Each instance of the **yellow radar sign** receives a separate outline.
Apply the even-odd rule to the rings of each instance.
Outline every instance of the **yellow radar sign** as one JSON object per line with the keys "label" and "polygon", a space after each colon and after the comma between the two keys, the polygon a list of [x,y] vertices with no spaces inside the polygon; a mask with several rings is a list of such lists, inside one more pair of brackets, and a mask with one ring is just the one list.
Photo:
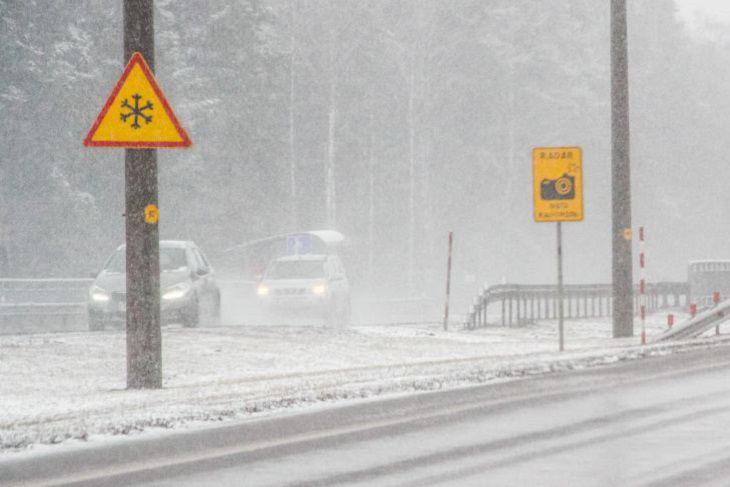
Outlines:
{"label": "yellow radar sign", "polygon": [[580,147],[554,147],[550,148],[533,148],[533,181],[534,219],[538,222],[583,221],[582,152]]}
{"label": "yellow radar sign", "polygon": [[151,148],[186,148],[191,146],[191,141],[179,122],[142,55],[138,52],[133,55],[118,82],[88,133],[83,144],[88,147]]}

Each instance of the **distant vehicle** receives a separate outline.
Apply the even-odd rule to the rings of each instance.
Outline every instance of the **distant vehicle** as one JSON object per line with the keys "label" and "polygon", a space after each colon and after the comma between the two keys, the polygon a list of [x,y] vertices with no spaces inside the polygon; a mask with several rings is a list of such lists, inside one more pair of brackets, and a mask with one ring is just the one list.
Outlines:
{"label": "distant vehicle", "polygon": [[257,288],[257,294],[267,313],[274,315],[307,316],[322,319],[327,326],[347,326],[350,318],[350,292],[347,277],[339,257],[335,255],[313,254],[283,256],[272,261],[267,268],[263,278]]}
{"label": "distant vehicle", "polygon": [[[184,241],[162,240],[160,246],[161,322],[166,323],[178,322],[187,327],[197,327],[202,313],[217,320],[220,312],[220,292],[215,279],[214,271],[201,251],[193,242]],[[102,330],[107,325],[124,325],[126,321],[127,298],[126,289],[126,245],[121,245],[108,259],[90,289],[88,302],[89,326],[90,330]]]}
{"label": "distant vehicle", "polygon": [[730,299],[730,260],[704,260],[690,262],[688,266],[688,280],[690,288],[690,302],[702,307],[713,305],[713,293],[719,293],[722,300]]}
{"label": "distant vehicle", "polygon": [[243,243],[226,249],[219,258],[222,263],[221,270],[231,272],[230,277],[235,280],[248,280],[259,282],[263,277],[267,268],[272,261],[284,256],[309,254],[326,255],[337,255],[341,257],[346,249],[346,236],[335,230],[315,230],[311,231],[282,234]]}

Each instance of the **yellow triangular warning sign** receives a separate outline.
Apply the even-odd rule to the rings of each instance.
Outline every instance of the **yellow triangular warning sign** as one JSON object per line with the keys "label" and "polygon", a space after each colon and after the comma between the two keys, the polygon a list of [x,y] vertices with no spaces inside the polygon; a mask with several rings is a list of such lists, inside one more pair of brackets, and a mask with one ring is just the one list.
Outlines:
{"label": "yellow triangular warning sign", "polygon": [[152,148],[183,148],[191,146],[191,141],[172,110],[143,57],[139,52],[135,52],[124,71],[85,139],[84,146],[91,147]]}

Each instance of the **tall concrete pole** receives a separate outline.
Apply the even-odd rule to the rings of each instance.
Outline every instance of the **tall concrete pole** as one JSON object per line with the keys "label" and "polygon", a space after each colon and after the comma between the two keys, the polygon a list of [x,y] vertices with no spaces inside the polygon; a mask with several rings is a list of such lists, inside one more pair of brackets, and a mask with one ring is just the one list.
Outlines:
{"label": "tall concrete pole", "polygon": [[[151,205],[158,206],[157,171],[157,149],[126,149],[125,160],[127,309],[127,388],[160,388],[162,384],[160,311],[159,233],[157,224],[145,221],[145,208]],[[124,64],[128,62],[134,52],[140,52],[154,73],[154,55],[153,0],[123,0],[124,32]]]}
{"label": "tall concrete pole", "polygon": [[612,109],[612,256],[613,292],[613,334],[614,338],[633,336],[633,293],[632,270],[631,225],[630,147],[629,102],[627,28],[627,15],[626,0],[611,0],[611,87]]}

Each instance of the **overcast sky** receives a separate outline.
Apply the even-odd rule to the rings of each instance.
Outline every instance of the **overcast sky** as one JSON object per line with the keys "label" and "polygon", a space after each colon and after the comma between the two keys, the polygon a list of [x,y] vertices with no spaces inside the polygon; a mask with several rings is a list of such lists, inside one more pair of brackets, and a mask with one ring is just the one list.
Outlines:
{"label": "overcast sky", "polygon": [[675,0],[678,9],[677,16],[685,25],[689,33],[699,40],[710,41],[721,41],[726,42],[730,41],[730,33],[728,27],[730,23],[730,1],[726,0]]}

